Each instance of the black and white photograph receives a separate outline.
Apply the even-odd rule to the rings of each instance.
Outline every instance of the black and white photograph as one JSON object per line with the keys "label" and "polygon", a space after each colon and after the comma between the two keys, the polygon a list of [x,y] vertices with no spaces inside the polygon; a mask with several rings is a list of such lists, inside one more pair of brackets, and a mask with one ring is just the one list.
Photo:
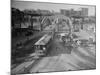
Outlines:
{"label": "black and white photograph", "polygon": [[64,3],[40,2],[34,1],[23,1],[11,0],[11,75],[24,74],[44,73],[57,72],[77,71],[84,70],[95,70],[96,68],[96,6],[94,5],[70,4]]}

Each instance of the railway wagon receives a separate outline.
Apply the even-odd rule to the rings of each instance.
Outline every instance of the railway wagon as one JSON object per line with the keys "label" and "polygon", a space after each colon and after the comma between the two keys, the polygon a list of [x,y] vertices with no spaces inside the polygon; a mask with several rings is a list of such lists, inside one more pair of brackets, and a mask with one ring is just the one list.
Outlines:
{"label": "railway wagon", "polygon": [[43,56],[47,54],[47,50],[49,46],[50,42],[52,38],[52,36],[48,34],[45,34],[44,36],[37,41],[34,45],[35,51],[37,54],[38,55]]}

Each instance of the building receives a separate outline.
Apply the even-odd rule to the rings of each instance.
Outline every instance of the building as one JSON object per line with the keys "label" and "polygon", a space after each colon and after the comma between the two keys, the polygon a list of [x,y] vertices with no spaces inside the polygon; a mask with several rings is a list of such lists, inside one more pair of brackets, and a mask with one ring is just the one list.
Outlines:
{"label": "building", "polygon": [[60,10],[61,14],[62,14],[66,16],[81,16],[81,11],[79,10],[80,11],[76,11],[73,9],[68,10],[64,9],[62,9]]}
{"label": "building", "polygon": [[81,8],[81,10],[77,10],[77,11],[73,9],[68,10],[66,9],[62,9],[61,8],[60,13],[66,16],[88,16],[88,8]]}
{"label": "building", "polygon": [[74,11],[76,10],[72,9],[70,11],[70,16],[81,16],[81,10]]}
{"label": "building", "polygon": [[88,16],[88,8],[81,8],[81,16]]}
{"label": "building", "polygon": [[65,9],[61,9],[60,12],[62,14],[68,16],[70,16],[70,11]]}
{"label": "building", "polygon": [[37,9],[36,12],[43,15],[50,15],[52,13],[48,10],[45,10]]}

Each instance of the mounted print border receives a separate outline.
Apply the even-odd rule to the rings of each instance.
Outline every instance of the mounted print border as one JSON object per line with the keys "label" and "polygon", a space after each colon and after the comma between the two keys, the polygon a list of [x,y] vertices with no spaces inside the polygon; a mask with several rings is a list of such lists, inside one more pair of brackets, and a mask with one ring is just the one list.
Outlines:
{"label": "mounted print border", "polygon": [[17,1],[12,0],[11,3],[11,73],[12,75],[21,74],[26,74],[54,72],[61,72],[72,71],[87,70],[91,70],[96,69],[96,6],[94,5],[87,5],[75,4],[53,3],[45,2],[25,1]]}

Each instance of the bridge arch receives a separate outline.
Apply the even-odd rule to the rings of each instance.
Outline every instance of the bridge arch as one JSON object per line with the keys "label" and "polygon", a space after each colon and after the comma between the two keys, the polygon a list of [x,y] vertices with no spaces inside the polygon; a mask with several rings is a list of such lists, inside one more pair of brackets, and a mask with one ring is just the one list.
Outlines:
{"label": "bridge arch", "polygon": [[51,24],[55,24],[59,23],[59,21],[60,19],[65,20],[67,24],[65,25],[68,25],[69,29],[69,32],[72,33],[73,29],[72,22],[70,18],[66,16],[60,14],[58,15],[48,16],[44,16],[44,17],[41,23],[44,24],[48,18],[49,21],[50,19]]}

